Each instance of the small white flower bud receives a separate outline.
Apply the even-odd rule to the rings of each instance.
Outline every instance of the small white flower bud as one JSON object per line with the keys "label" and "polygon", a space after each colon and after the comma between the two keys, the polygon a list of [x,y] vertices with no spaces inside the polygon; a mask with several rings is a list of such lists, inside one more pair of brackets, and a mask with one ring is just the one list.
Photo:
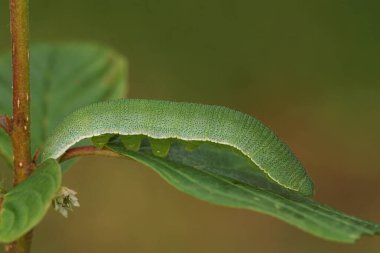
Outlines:
{"label": "small white flower bud", "polygon": [[53,201],[53,206],[56,211],[60,212],[63,216],[67,218],[68,216],[68,211],[73,211],[73,207],[79,207],[80,205],[77,197],[76,196],[77,192],[66,187],[62,187],[56,198]]}

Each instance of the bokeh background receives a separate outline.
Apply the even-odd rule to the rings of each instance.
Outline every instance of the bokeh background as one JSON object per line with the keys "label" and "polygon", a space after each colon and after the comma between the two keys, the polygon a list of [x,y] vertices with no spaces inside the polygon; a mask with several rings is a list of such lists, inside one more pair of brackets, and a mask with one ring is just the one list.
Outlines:
{"label": "bokeh background", "polygon": [[[379,163],[380,119],[380,1],[330,0],[296,1],[271,0],[267,1],[239,0],[101,0],[68,0],[62,1],[40,0],[31,2],[31,41],[53,41],[74,40],[97,41],[111,46],[128,57],[130,65],[130,88],[129,97],[165,99],[225,105],[254,115],[275,130],[280,137],[288,143],[308,170],[316,185],[316,199],[351,214],[380,223],[380,167]],[[253,212],[220,207],[196,200],[172,188],[148,168],[134,162],[101,158],[83,159],[65,175],[64,184],[78,191],[82,207],[78,209],[67,219],[52,211],[36,230],[33,250],[40,253],[61,252],[132,252],[136,253],[157,252],[167,253],[294,252],[361,252],[374,253],[380,251],[380,237],[365,238],[353,245],[343,245],[318,239],[273,218]],[[8,1],[0,0],[0,50],[9,47]]]}

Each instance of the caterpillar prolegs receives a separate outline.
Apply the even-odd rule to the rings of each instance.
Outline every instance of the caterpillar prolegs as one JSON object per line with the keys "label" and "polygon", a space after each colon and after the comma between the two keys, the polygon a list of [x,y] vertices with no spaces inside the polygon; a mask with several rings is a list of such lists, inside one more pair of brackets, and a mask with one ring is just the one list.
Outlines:
{"label": "caterpillar prolegs", "polygon": [[120,135],[122,136],[111,134],[102,134],[104,135],[95,136],[90,139],[97,148],[102,148],[113,139],[119,138],[124,147],[128,150],[137,152],[140,150],[141,144],[144,140],[149,142],[150,146],[151,146],[152,154],[158,157],[164,158],[168,155],[171,145],[176,142],[180,142],[184,147],[188,151],[192,151],[194,150],[203,143],[199,141],[183,141],[176,139],[172,138],[168,139],[161,139],[149,138],[148,136],[140,135],[132,135],[126,136]]}

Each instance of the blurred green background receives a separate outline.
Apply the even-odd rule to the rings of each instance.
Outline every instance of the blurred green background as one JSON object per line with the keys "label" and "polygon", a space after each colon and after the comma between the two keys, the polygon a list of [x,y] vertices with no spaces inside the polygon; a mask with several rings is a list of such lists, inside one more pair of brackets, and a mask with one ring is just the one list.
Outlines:
{"label": "blurred green background", "polygon": [[[176,0],[74,0],[56,1],[40,0],[31,2],[31,41],[51,41],[74,40],[97,41],[111,46],[128,57],[130,64],[130,97],[166,99],[225,105],[254,115],[275,130],[279,136],[289,144],[308,170],[316,185],[316,199],[354,215],[380,223],[380,168],[379,164],[380,118],[380,1],[328,0],[301,1],[195,0],[190,1]],[[67,220],[52,211],[36,230],[33,252],[127,252],[142,253],[148,252],[177,253],[203,252],[208,253],[247,252],[380,252],[380,237],[362,239],[356,245],[342,245],[315,238],[271,217],[247,211],[220,207],[199,201],[177,191],[168,185],[149,169],[134,162],[102,158],[82,159],[64,178],[64,184],[78,191],[82,207],[74,211]],[[0,0],[0,50],[9,47],[8,1]]]}

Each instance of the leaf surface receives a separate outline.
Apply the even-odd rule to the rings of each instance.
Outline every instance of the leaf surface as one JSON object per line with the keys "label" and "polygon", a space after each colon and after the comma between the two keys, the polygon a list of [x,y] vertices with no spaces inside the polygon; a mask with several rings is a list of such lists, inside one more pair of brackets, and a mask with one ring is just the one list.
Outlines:
{"label": "leaf surface", "polygon": [[252,165],[248,159],[226,147],[219,147],[209,143],[203,143],[195,151],[188,152],[183,144],[173,144],[168,156],[164,158],[153,155],[150,147],[146,141],[138,152],[126,150],[122,144],[115,142],[108,145],[110,149],[120,154],[131,158],[148,166],[154,170],[170,184],[179,190],[202,200],[218,205],[253,210],[273,216],[316,236],[329,240],[347,243],[352,243],[363,235],[372,235],[380,233],[380,225],[351,216],[284,188],[269,179],[259,169],[253,170]]}
{"label": "leaf surface", "polygon": [[12,143],[10,138],[8,134],[1,128],[0,129],[0,157],[2,157],[7,164],[8,164],[10,168],[12,164],[12,157],[13,153],[12,148]]}
{"label": "leaf surface", "polygon": [[2,202],[0,212],[0,242],[7,243],[14,241],[26,233],[41,221],[45,215],[53,200],[60,188],[61,182],[61,170],[59,164],[53,159],[48,159],[37,168],[30,177],[4,195],[2,197]]}
{"label": "leaf surface", "polygon": [[[126,81],[127,61],[121,56],[110,49],[99,45],[83,43],[58,43],[56,44],[36,44],[31,46],[30,53],[31,109],[31,126],[32,148],[33,152],[44,144],[47,136],[62,118],[82,106],[99,101],[125,97],[127,88]],[[5,53],[0,58],[0,113],[11,115],[12,111],[12,92],[11,59],[10,53]],[[9,138],[4,132],[0,130],[0,154],[5,157],[8,163],[12,163],[12,155]]]}

